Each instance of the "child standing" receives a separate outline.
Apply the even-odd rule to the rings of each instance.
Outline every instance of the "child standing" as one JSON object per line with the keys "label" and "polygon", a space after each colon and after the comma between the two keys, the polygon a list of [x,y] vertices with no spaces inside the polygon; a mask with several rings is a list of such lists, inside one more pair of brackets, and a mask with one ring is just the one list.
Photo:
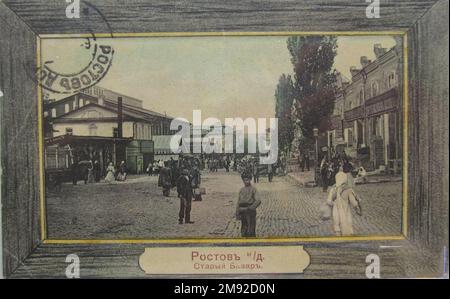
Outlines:
{"label": "child standing", "polygon": [[256,237],[256,209],[260,206],[261,202],[258,197],[257,189],[251,185],[252,175],[245,173],[241,176],[244,183],[244,187],[242,187],[239,193],[239,197],[236,209],[236,218],[241,221],[241,237]]}

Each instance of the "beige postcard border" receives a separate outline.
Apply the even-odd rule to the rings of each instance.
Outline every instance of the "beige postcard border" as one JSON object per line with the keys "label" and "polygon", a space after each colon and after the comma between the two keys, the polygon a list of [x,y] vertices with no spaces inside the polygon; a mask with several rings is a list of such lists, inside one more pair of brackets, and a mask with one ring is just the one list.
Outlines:
{"label": "beige postcard border", "polygon": [[[301,35],[305,36],[318,35],[363,36],[397,35],[403,37],[403,116],[403,169],[402,180],[403,184],[402,193],[402,230],[400,235],[386,236],[376,236],[324,237],[290,237],[280,238],[276,237],[264,238],[196,238],[174,239],[84,239],[80,240],[60,239],[47,239],[46,203],[45,199],[44,164],[43,112],[42,87],[38,83],[38,124],[39,154],[40,218],[41,238],[42,244],[162,244],[183,244],[190,243],[194,244],[245,243],[281,243],[304,242],[346,242],[369,241],[386,241],[405,240],[408,233],[408,62],[407,31],[377,31],[373,32],[367,31],[310,31],[306,32],[298,31],[291,32],[170,32],[148,33],[101,33],[95,34],[95,38],[128,37],[200,37],[223,36],[290,36]],[[37,67],[41,66],[41,39],[76,38],[83,38],[93,36],[89,33],[84,34],[43,34],[37,36]]]}

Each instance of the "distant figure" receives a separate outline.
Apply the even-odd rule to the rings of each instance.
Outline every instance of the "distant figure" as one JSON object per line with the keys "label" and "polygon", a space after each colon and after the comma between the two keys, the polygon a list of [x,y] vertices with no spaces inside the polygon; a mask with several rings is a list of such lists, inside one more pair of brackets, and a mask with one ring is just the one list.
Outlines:
{"label": "distant figure", "polygon": [[126,165],[124,161],[121,161],[116,179],[118,181],[125,181],[127,177],[127,174]]}
{"label": "distant figure", "polygon": [[147,174],[149,175],[147,176],[152,176],[153,174],[153,163],[151,162],[150,161],[146,170]]}
{"label": "distant figure", "polygon": [[359,200],[353,189],[348,186],[347,175],[343,172],[338,172],[336,175],[336,183],[330,191],[328,196],[327,203],[332,209],[333,228],[337,236],[349,236],[353,235],[352,207],[359,216],[362,212]]}
{"label": "distant figure", "polygon": [[202,196],[200,191],[201,179],[201,173],[197,166],[194,166],[194,167],[192,171],[192,181],[191,183],[193,190],[194,201],[202,201]]}
{"label": "distant figure", "polygon": [[235,160],[234,162],[234,160],[230,160],[230,166],[229,167],[234,171]]}
{"label": "distant figure", "polygon": [[171,187],[175,187],[176,185],[177,180],[180,174],[177,161],[173,160],[171,163],[170,167],[171,169]]}
{"label": "distant figure", "polygon": [[78,171],[78,163],[74,158],[74,160],[71,166],[71,173],[73,185],[77,185],[78,177],[79,176]]}
{"label": "distant figure", "polygon": [[302,172],[303,172],[305,168],[305,166],[307,171],[310,171],[310,159],[308,151],[305,151],[303,154],[302,162],[303,160],[302,168]]}
{"label": "distant figure", "polygon": [[87,183],[91,184],[95,183],[94,172],[94,167],[92,163],[92,162],[88,164],[87,170],[88,172]]}
{"label": "distant figure", "polygon": [[237,205],[236,210],[236,219],[241,220],[241,237],[256,237],[256,209],[260,206],[261,202],[258,197],[257,189],[251,185],[252,175],[248,173],[244,173],[241,175],[244,185],[239,192],[239,196]]}
{"label": "distant figure", "polygon": [[184,223],[189,224],[195,223],[190,219],[191,206],[193,193],[192,190],[191,178],[189,177],[189,173],[187,169],[184,169],[181,174],[177,181],[177,192],[180,199],[179,221],[179,225]]}
{"label": "distant figure", "polygon": [[163,191],[163,196],[167,197],[170,196],[170,190],[172,186],[172,180],[171,182],[172,177],[171,173],[171,169],[167,167],[164,167],[160,169],[159,173],[158,186],[162,187]]}
{"label": "distant figure", "polygon": [[358,169],[357,177],[364,177],[368,174],[367,173],[364,167],[362,166],[361,165]]}
{"label": "distant figure", "polygon": [[106,175],[105,180],[106,182],[111,183],[115,180],[115,175],[114,177],[115,170],[114,166],[112,162],[110,162],[106,170]]}
{"label": "distant figure", "polygon": [[153,166],[153,170],[152,175],[158,175],[159,173],[158,162],[156,161],[154,161]]}
{"label": "distant figure", "polygon": [[267,168],[268,174],[268,181],[271,182],[272,182],[274,174],[274,168],[272,164],[268,164],[268,170]]}
{"label": "distant figure", "polygon": [[254,183],[258,183],[259,181],[259,169],[258,165],[259,166],[257,162],[254,162],[253,165],[253,170],[252,168],[253,173],[253,177]]}
{"label": "distant figure", "polygon": [[329,184],[329,169],[330,165],[329,165],[327,157],[326,158],[326,154],[322,159],[320,166],[320,172],[322,184],[323,192],[327,192],[327,191]]}
{"label": "distant figure", "polygon": [[98,161],[99,160],[95,160],[93,167],[94,172],[94,176],[95,182],[100,182],[101,176],[101,172],[100,165]]}

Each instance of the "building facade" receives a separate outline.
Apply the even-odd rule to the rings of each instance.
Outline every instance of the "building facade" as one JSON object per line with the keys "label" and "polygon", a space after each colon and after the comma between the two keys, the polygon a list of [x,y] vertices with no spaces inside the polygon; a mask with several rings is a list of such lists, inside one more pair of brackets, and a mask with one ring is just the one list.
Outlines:
{"label": "building facade", "polygon": [[74,160],[81,161],[86,160],[99,161],[103,170],[110,163],[117,165],[122,161],[126,162],[129,173],[142,173],[146,167],[154,158],[153,136],[174,134],[170,129],[171,117],[143,108],[142,101],[99,87],[93,87],[60,100],[44,103],[44,133],[46,144],[45,150],[46,168],[58,168],[63,167],[68,168]]}
{"label": "building facade", "polygon": [[341,84],[342,91],[337,93],[335,104],[335,111],[332,117],[332,124],[328,133],[328,146],[335,148],[337,144],[341,144],[345,149],[347,154],[362,161],[365,167],[376,169],[382,166],[394,169],[401,169],[400,165],[402,160],[402,120],[401,109],[402,105],[401,80],[402,51],[399,44],[390,49],[383,48],[380,44],[375,44],[374,51],[376,59],[372,61],[364,56],[360,58],[361,68],[351,67],[350,71],[352,76],[350,82]]}

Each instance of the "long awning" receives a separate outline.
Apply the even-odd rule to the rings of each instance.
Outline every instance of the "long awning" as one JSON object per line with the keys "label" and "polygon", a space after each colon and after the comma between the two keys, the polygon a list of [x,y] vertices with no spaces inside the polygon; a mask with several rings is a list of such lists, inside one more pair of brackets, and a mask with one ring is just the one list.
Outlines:
{"label": "long awning", "polygon": [[92,142],[99,143],[125,143],[129,142],[133,140],[132,138],[117,138],[113,137],[91,136],[79,136],[71,135],[65,134],[67,135],[62,135],[54,137],[45,138],[45,145],[47,146],[54,145],[59,144],[57,145],[63,146],[69,144],[73,144],[94,143]]}

